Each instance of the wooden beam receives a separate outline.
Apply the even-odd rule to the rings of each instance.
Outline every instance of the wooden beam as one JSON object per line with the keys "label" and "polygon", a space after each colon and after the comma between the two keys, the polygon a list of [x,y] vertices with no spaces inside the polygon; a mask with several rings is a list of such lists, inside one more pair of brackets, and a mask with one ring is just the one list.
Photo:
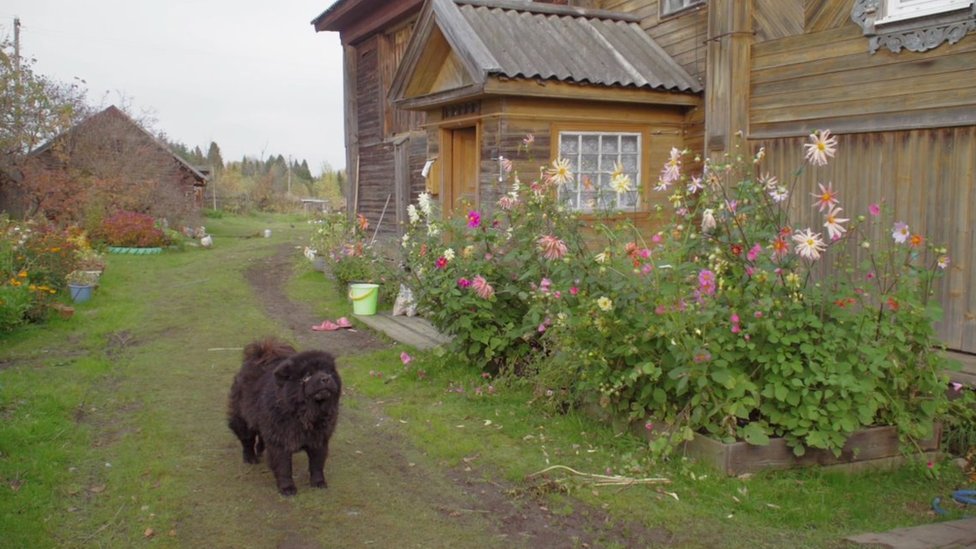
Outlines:
{"label": "wooden beam", "polygon": [[705,104],[706,108],[705,144],[707,153],[725,151],[732,145],[735,134],[739,132],[748,133],[749,81],[750,49],[753,41],[752,22],[752,0],[711,0],[708,5],[708,25]]}
{"label": "wooden beam", "polygon": [[557,99],[570,99],[685,106],[696,106],[702,104],[699,94],[665,91],[643,88],[598,86],[577,84],[557,81],[491,78],[485,83],[485,94],[506,95],[525,97],[537,97]]}
{"label": "wooden beam", "polygon": [[357,93],[356,92],[358,50],[353,46],[344,46],[344,112],[346,156],[346,188],[342,190],[345,198],[347,210],[355,206],[355,192],[359,184],[359,173],[358,166],[359,158]]}
{"label": "wooden beam", "polygon": [[408,19],[417,13],[424,0],[349,0],[341,5],[335,12],[331,13],[327,11],[313,21],[316,31],[339,31],[342,45],[352,45],[368,37],[376,32],[386,29],[400,21]]}

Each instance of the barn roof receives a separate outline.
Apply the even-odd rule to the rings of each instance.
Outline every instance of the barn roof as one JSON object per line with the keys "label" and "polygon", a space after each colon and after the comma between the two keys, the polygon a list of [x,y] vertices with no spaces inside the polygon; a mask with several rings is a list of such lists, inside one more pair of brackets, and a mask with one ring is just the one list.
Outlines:
{"label": "barn roof", "polygon": [[638,18],[627,14],[513,0],[428,0],[421,12],[415,32],[393,84],[393,97],[401,100],[409,85],[408,81],[423,56],[423,49],[433,33],[441,33],[466,70],[474,85],[483,84],[488,78],[535,79],[568,83],[674,92],[697,93],[703,89],[700,83],[690,75],[640,27]]}
{"label": "barn roof", "polygon": [[115,106],[111,105],[105,109],[86,118],[65,132],[53,138],[30,152],[31,155],[39,155],[50,149],[57,142],[63,139],[68,135],[81,131],[87,127],[97,125],[102,119],[113,119],[120,120],[134,128],[150,142],[173,157],[180,167],[190,173],[192,177],[196,180],[198,185],[205,185],[208,180],[208,176],[176,154],[164,143]]}

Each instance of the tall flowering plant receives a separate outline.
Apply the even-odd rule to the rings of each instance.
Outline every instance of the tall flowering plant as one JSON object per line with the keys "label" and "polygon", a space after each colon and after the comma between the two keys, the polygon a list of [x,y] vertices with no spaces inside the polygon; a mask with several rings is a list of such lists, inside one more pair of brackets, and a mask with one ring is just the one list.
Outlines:
{"label": "tall flowering plant", "polygon": [[[686,154],[674,149],[660,177],[655,191],[667,193],[674,219],[646,243],[623,238],[590,259],[599,268],[580,284],[580,304],[559,311],[549,336],[560,350],[549,368],[549,380],[577,400],[595,400],[612,411],[671,427],[656,442],[662,449],[699,431],[764,445],[770,436],[783,436],[799,456],[809,447],[839,451],[850,434],[865,425],[892,424],[909,438],[926,436],[945,403],[944,360],[932,326],[941,309],[931,298],[933,281],[950,262],[946,252],[886,213],[882,201],[863,212],[849,212],[833,182],[821,182],[811,197],[797,193],[797,178],[787,184],[761,171],[764,150],[746,159],[734,154],[719,162],[705,161],[703,175],[688,177],[682,169]],[[827,130],[812,134],[805,153],[812,170],[827,164],[838,145]]]}
{"label": "tall flowering plant", "polygon": [[58,292],[66,288],[65,276],[77,267],[75,236],[81,233],[76,229],[62,230],[52,226],[30,222],[16,223],[0,215],[0,333],[12,330],[24,322],[41,320],[47,312],[48,307]]}
{"label": "tall flowering plant", "polygon": [[373,240],[368,220],[361,214],[352,220],[344,213],[338,212],[325,215],[314,221],[309,247],[305,248],[305,255],[311,259],[318,255],[326,258],[330,273],[340,284],[340,291],[345,293],[347,284],[355,282],[377,283],[381,285],[380,295],[382,299],[387,299],[396,292],[395,278],[388,260]]}
{"label": "tall flowering plant", "polygon": [[553,321],[552,311],[555,302],[575,300],[573,269],[585,252],[577,216],[560,206],[555,189],[567,176],[567,168],[558,162],[530,183],[523,184],[516,172],[509,172],[512,185],[495,203],[461,206],[453,216],[444,218],[430,195],[421,193],[417,203],[408,206],[409,226],[402,243],[407,269],[406,284],[411,287],[420,309],[441,331],[453,335],[454,350],[469,363],[491,371],[508,370],[524,372],[527,365],[548,353],[542,337]]}

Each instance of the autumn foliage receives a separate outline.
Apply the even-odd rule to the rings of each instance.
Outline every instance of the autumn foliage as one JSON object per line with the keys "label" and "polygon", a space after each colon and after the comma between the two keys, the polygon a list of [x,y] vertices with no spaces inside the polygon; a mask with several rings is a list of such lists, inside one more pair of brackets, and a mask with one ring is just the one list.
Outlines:
{"label": "autumn foliage", "polygon": [[155,247],[167,245],[167,239],[163,231],[155,225],[154,219],[149,215],[128,211],[120,211],[105,219],[93,233],[92,238],[112,246],[127,247]]}

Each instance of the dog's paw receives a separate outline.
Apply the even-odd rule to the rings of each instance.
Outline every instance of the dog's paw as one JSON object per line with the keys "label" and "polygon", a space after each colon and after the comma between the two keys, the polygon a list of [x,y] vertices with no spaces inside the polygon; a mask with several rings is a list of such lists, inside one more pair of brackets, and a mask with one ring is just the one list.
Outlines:
{"label": "dog's paw", "polygon": [[313,480],[310,485],[314,488],[320,488],[322,489],[327,488],[328,484],[325,480]]}
{"label": "dog's paw", "polygon": [[290,497],[297,494],[297,488],[293,484],[289,486],[279,487],[279,491],[281,495]]}
{"label": "dog's paw", "polygon": [[260,458],[258,455],[250,454],[246,454],[242,457],[244,462],[250,464],[256,464],[260,463]]}

